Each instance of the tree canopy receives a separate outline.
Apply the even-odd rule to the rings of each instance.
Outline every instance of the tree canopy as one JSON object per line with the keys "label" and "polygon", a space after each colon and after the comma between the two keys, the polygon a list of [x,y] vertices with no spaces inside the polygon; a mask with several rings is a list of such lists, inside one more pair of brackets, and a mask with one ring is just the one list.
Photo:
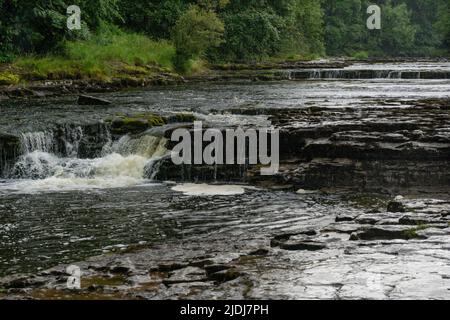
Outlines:
{"label": "tree canopy", "polygon": [[[177,50],[177,59],[201,55],[212,61],[253,61],[275,56],[322,56],[326,54],[331,56],[354,55],[364,52],[371,56],[448,56],[450,44],[450,6],[448,0],[381,0],[376,2],[382,9],[382,30],[367,30],[367,7],[375,1],[363,0],[151,0],[146,1],[136,0],[0,0],[0,63],[18,55],[29,53],[39,54],[58,50],[64,41],[89,38],[91,34],[98,32],[101,26],[109,25],[145,35],[156,40],[161,39],[173,41]],[[72,4],[78,5],[82,11],[82,30],[69,32],[66,27],[66,8]]]}

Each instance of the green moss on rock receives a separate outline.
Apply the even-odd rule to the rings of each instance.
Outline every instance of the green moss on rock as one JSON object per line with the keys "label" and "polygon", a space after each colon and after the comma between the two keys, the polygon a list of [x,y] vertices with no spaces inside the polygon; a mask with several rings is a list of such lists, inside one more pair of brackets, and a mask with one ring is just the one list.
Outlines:
{"label": "green moss on rock", "polygon": [[7,72],[3,73],[0,73],[0,85],[14,85],[19,83],[20,79],[20,78],[18,75],[10,73],[11,72]]}
{"label": "green moss on rock", "polygon": [[120,276],[107,277],[95,276],[97,277],[82,278],[81,285],[82,288],[88,288],[92,286],[109,286],[113,287],[116,286],[120,286],[126,284],[127,279],[123,276],[119,275]]}
{"label": "green moss on rock", "polygon": [[167,123],[167,121],[164,117],[150,113],[144,113],[146,114],[128,115],[129,116],[122,115],[118,115],[112,119],[107,119],[106,121],[111,123],[111,129],[112,133],[117,134],[125,134],[129,133],[134,134],[140,133],[152,127],[161,126]]}

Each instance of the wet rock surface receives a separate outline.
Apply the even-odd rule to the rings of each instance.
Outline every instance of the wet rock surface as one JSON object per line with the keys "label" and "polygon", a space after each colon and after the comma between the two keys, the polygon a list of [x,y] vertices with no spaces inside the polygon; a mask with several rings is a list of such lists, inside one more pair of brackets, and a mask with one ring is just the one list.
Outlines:
{"label": "wet rock surface", "polygon": [[77,101],[79,105],[110,105],[111,103],[111,101],[110,101],[96,97],[85,95],[81,95],[78,97],[78,101]]}
{"label": "wet rock surface", "polygon": [[12,135],[8,134],[4,134],[0,132],[0,177],[4,176],[8,172],[10,171],[21,151],[21,142],[19,137]]}
{"label": "wet rock surface", "polygon": [[[316,190],[322,188],[351,188],[370,191],[390,190],[409,188],[450,186],[450,99],[430,99],[413,101],[385,100],[377,102],[390,104],[389,109],[384,106],[363,108],[329,108],[313,107],[282,109],[242,108],[229,110],[232,114],[253,116],[266,114],[274,126],[280,130],[280,171],[276,176],[262,177],[259,173],[259,169],[248,165],[219,165],[215,166],[199,165],[174,166],[169,159],[162,164],[158,179],[163,180],[186,181],[245,181],[253,184],[289,186],[294,189]],[[402,213],[404,209],[393,201],[387,210]]]}
{"label": "wet rock surface", "polygon": [[[176,126],[191,128],[192,117],[177,112],[193,111],[202,119],[220,118],[239,119],[268,118],[271,124],[280,129],[281,168],[278,175],[262,178],[258,168],[246,165],[230,166],[172,166],[167,157],[161,160],[157,178],[161,180],[248,183],[245,193],[238,197],[185,197],[170,191],[170,186],[162,184],[85,192],[79,190],[59,193],[18,195],[11,193],[2,194],[0,236],[7,240],[0,257],[6,266],[0,271],[12,275],[0,278],[0,298],[11,299],[259,299],[397,299],[447,299],[450,295],[449,241],[450,225],[450,136],[449,99],[438,93],[443,82],[424,94],[442,97],[418,100],[417,95],[408,95],[414,99],[386,98],[384,92],[392,82],[388,82],[375,97],[358,96],[355,107],[351,98],[340,103],[328,90],[322,99],[305,101],[295,96],[302,85],[288,88],[277,82],[278,92],[272,87],[231,87],[230,94],[220,95],[222,88],[209,93],[217,104],[199,107],[208,91],[200,91],[200,95],[170,93],[168,105],[173,108],[169,114],[155,113],[167,92],[159,91],[152,95],[153,107],[133,106],[143,95],[121,110],[112,108],[130,99],[125,95],[107,109],[109,118],[77,126],[73,122],[51,126],[51,145],[46,145],[46,135],[34,133],[42,149],[64,157],[94,158],[101,156],[105,145],[126,135],[132,140],[150,132],[167,138]],[[308,79],[337,78],[447,78],[442,72],[406,72],[401,74],[379,71],[350,70],[342,72],[343,64],[323,65],[297,65],[299,79],[307,75]],[[142,80],[129,78],[110,84],[73,83],[31,88],[10,88],[0,101],[16,97],[36,98],[67,93],[113,91],[124,86],[142,86]],[[296,74],[287,66],[249,67],[231,66],[196,79],[295,80]],[[26,145],[26,139],[14,130],[15,134],[0,134],[1,170],[8,171]],[[81,290],[68,290],[66,267],[73,263],[82,269]],[[45,261],[45,268],[63,262],[67,264],[43,271],[32,260]],[[145,178],[152,179],[154,162],[145,167]],[[39,241],[27,242],[31,236],[52,246],[38,248]],[[351,88],[343,94],[354,90],[353,83],[345,83],[337,89]],[[250,91],[255,99],[247,99],[247,92],[236,95],[239,90]],[[31,275],[19,274],[17,267],[24,267]],[[13,108],[8,108],[9,119],[17,116]],[[35,179],[41,176],[24,176],[19,173],[17,177]],[[262,91],[269,93],[261,98],[267,105],[258,100]],[[11,253],[16,245],[23,251]],[[27,216],[26,220],[17,221],[17,216]],[[112,252],[90,259],[91,255]],[[271,94],[281,97],[271,102]],[[318,84],[330,87],[331,81]],[[317,72],[316,67],[330,69]],[[311,90],[319,90],[314,82]],[[66,118],[64,112],[55,117]],[[244,121],[245,127],[255,125]]]}
{"label": "wet rock surface", "polygon": [[[287,184],[291,184],[298,188],[315,189],[326,187],[352,187],[360,189],[403,188],[422,186],[450,186],[450,112],[450,99],[435,99],[410,102],[390,101],[392,108],[329,108],[311,107],[303,109],[265,110],[273,124],[280,129],[281,170],[278,176],[272,178]],[[248,174],[249,181],[258,181],[259,175]],[[237,110],[234,112],[244,114],[255,111]],[[394,208],[394,202],[390,210],[401,210],[401,208]]]}
{"label": "wet rock surface", "polygon": [[[386,211],[389,199],[374,203],[355,202],[352,210],[355,220],[336,222],[330,218],[318,224],[311,215],[305,219],[311,219],[315,229],[300,227],[296,230],[273,233],[233,234],[224,233],[210,234],[203,240],[197,237],[180,240],[110,255],[95,257],[75,264],[82,269],[81,290],[67,289],[66,282],[69,276],[64,265],[30,275],[17,275],[0,278],[0,294],[3,299],[240,299],[317,299],[445,299],[449,297],[450,284],[449,227],[450,194],[441,194],[439,199],[428,199],[411,195],[401,200],[409,217],[436,219],[440,224],[403,225],[405,215],[385,212],[393,217],[389,224],[384,225],[385,215],[381,214],[370,225],[363,223],[364,216],[377,217],[371,212],[375,206],[381,211]],[[366,196],[348,195],[359,201]]]}

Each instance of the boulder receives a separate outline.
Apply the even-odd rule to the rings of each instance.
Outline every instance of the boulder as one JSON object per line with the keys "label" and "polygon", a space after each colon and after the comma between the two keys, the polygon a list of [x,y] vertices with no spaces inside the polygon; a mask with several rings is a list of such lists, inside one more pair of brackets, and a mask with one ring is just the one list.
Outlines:
{"label": "boulder", "polygon": [[402,225],[413,225],[422,226],[430,224],[435,224],[442,223],[439,216],[437,217],[430,216],[429,214],[415,214],[413,215],[406,215],[400,218],[399,220],[399,224]]}
{"label": "boulder", "polygon": [[313,241],[287,241],[284,243],[280,244],[280,248],[285,250],[294,251],[301,250],[312,251],[316,251],[321,250],[326,248],[326,246],[324,243]]}
{"label": "boulder", "polygon": [[337,216],[336,215],[335,222],[348,222],[353,221],[356,217],[354,215],[342,214]]}
{"label": "boulder", "polygon": [[387,210],[388,212],[397,213],[399,212],[402,213],[406,211],[405,207],[402,202],[393,200],[395,201],[388,202]]}
{"label": "boulder", "polygon": [[0,133],[0,177],[5,176],[12,167],[16,161],[20,153],[21,149],[21,142],[19,137],[12,135],[8,134]]}
{"label": "boulder", "polygon": [[80,95],[78,99],[78,104],[81,105],[110,105],[111,103],[110,101],[103,99],[91,96],[85,95]]}
{"label": "boulder", "polygon": [[416,233],[419,229],[411,228],[395,227],[381,226],[376,227],[372,227],[368,228],[355,232],[351,234],[350,240],[354,241],[359,240],[368,240],[366,241],[375,240],[401,240],[422,239],[426,238]]}

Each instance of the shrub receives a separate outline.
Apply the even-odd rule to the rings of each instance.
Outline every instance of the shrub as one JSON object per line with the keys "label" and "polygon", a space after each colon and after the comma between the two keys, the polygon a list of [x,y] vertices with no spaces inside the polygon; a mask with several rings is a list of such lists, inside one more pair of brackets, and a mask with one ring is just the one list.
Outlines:
{"label": "shrub", "polygon": [[281,31],[284,27],[283,20],[275,14],[270,13],[263,11],[249,10],[244,12],[234,14],[228,14],[224,16],[224,20],[226,28],[225,33],[225,41],[221,47],[217,50],[213,54],[217,60],[234,61],[246,62],[255,60],[259,60],[275,54],[279,52],[281,47]]}
{"label": "shrub", "polygon": [[190,6],[188,10],[181,16],[173,30],[173,39],[176,50],[176,55],[174,61],[175,67],[181,71],[186,71],[189,61],[203,55],[208,48],[218,46],[222,41],[222,37],[224,30],[224,26],[223,24],[214,12],[203,10],[196,6]]}
{"label": "shrub", "polygon": [[357,51],[359,52],[355,52],[352,56],[352,58],[359,60],[364,60],[369,58],[369,53],[366,51]]}

